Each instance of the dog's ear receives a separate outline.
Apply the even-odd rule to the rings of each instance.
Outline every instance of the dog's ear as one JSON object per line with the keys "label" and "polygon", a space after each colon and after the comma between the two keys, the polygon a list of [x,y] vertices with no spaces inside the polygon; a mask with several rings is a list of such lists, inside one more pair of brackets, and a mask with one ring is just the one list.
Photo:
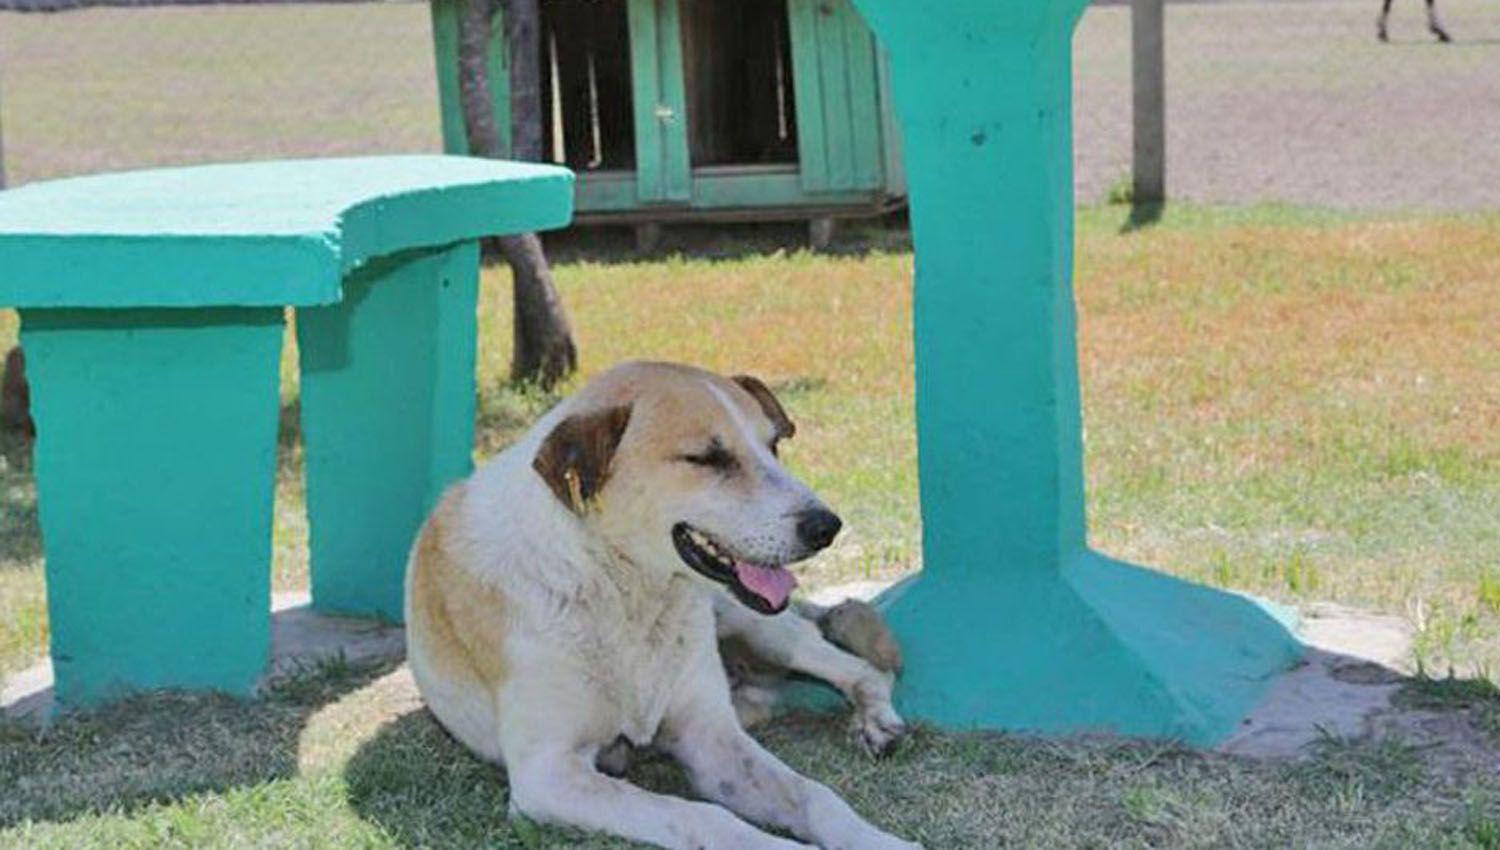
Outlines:
{"label": "dog's ear", "polygon": [[796,427],[766,384],[756,377],[744,374],[733,376],[732,380],[751,395],[758,403],[775,428],[777,438],[789,438],[795,435]]}
{"label": "dog's ear", "polygon": [[588,503],[602,488],[609,476],[611,462],[630,420],[631,406],[623,405],[568,417],[556,426],[543,442],[531,465],[562,503],[575,513],[582,514]]}

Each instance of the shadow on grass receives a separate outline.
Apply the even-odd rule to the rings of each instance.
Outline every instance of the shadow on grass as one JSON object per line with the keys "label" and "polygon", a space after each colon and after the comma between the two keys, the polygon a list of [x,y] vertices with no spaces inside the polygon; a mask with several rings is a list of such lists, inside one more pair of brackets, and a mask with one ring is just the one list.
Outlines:
{"label": "shadow on grass", "polygon": [[1144,202],[1131,203],[1128,217],[1121,227],[1119,233],[1128,234],[1154,226],[1160,222],[1165,210],[1165,203],[1161,202]]}
{"label": "shadow on grass", "polygon": [[[672,256],[711,260],[734,260],[810,250],[807,225],[802,222],[773,222],[769,223],[664,224],[661,241],[653,251],[643,252],[637,249],[633,228],[625,226],[582,226],[544,235],[548,258],[554,263],[590,262],[603,264],[632,263]],[[845,256],[862,256],[870,253],[911,251],[912,244],[904,210],[873,219],[842,221],[837,225],[832,243],[820,253]]]}
{"label": "shadow on grass", "polygon": [[[425,708],[409,712],[387,723],[353,755],[344,771],[349,803],[361,819],[375,824],[403,847],[494,847],[527,846],[609,848],[637,846],[626,842],[574,831],[512,822],[508,816],[509,790],[503,769],[479,760],[445,732]],[[684,772],[670,760],[654,755],[636,756],[626,778],[641,787],[678,796],[691,796]]]}
{"label": "shadow on grass", "polygon": [[[985,850],[998,846],[1286,846],[1304,840],[1348,846],[1476,846],[1469,833],[1484,835],[1496,824],[1487,807],[1467,814],[1424,795],[1423,748],[1394,739],[1320,741],[1305,762],[1261,762],[1201,752],[1170,743],[1107,738],[1041,739],[990,733],[950,735],[920,726],[892,757],[875,763],[851,747],[843,733],[843,717],[798,713],[779,719],[756,735],[795,770],[830,785],[858,811],[888,829],[938,848]],[[350,808],[402,847],[561,847],[600,850],[637,846],[614,839],[508,820],[509,793],[503,770],[481,762],[445,734],[426,710],[415,710],[387,723],[347,762],[344,777]],[[629,781],[654,791],[691,798],[682,770],[664,758],[646,758],[631,766]]]}
{"label": "shadow on grass", "polygon": [[0,830],[24,822],[67,821],[98,813],[129,814],[156,803],[171,802],[202,792],[215,792],[293,776],[298,772],[299,738],[307,720],[320,708],[384,675],[400,663],[396,660],[354,664],[335,659],[308,668],[277,683],[262,699],[246,699],[214,694],[151,693],[122,701],[94,711],[63,716],[40,730],[28,723],[0,719],[0,806]]}
{"label": "shadow on grass", "polygon": [[42,545],[38,521],[36,493],[32,467],[32,438],[9,430],[0,430],[0,550],[6,554],[0,562],[0,569],[29,567],[42,557]]}

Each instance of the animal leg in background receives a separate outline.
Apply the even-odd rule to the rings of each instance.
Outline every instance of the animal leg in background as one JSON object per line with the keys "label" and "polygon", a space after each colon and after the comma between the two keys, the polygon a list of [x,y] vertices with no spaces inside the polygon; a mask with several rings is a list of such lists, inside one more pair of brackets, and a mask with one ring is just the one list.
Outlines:
{"label": "animal leg in background", "polygon": [[[1442,43],[1451,43],[1452,39],[1440,22],[1436,11],[1435,0],[1425,0],[1429,31]],[[1378,39],[1383,42],[1389,42],[1388,29],[1388,21],[1393,0],[1383,0],[1381,11],[1377,23],[1377,31]]]}
{"label": "animal leg in background", "polygon": [[1440,42],[1447,43],[1451,43],[1452,39],[1442,26],[1437,16],[1435,4],[1435,0],[1426,0],[1426,6],[1429,30],[1437,37]]}

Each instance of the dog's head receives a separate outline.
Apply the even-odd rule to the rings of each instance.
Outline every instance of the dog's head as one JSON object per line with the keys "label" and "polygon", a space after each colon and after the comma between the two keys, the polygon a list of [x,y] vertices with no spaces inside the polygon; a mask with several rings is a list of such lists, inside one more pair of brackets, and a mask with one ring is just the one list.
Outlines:
{"label": "dog's head", "polygon": [[602,375],[567,403],[567,414],[550,428],[531,464],[559,501],[612,552],[642,568],[686,571],[728,588],[745,606],[766,615],[786,608],[796,580],[786,568],[828,546],[842,527],[840,519],[778,461],[777,443],[793,435],[795,427],[766,384],[750,376],[724,377],[688,367],[663,364],[629,364]]}

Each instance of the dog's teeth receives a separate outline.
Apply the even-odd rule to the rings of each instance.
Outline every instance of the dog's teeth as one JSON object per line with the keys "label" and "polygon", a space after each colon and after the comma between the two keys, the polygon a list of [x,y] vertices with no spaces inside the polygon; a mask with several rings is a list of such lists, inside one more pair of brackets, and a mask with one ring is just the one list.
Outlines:
{"label": "dog's teeth", "polygon": [[725,564],[731,564],[733,560],[727,551],[711,538],[696,529],[689,528],[687,533],[690,540],[707,555]]}

